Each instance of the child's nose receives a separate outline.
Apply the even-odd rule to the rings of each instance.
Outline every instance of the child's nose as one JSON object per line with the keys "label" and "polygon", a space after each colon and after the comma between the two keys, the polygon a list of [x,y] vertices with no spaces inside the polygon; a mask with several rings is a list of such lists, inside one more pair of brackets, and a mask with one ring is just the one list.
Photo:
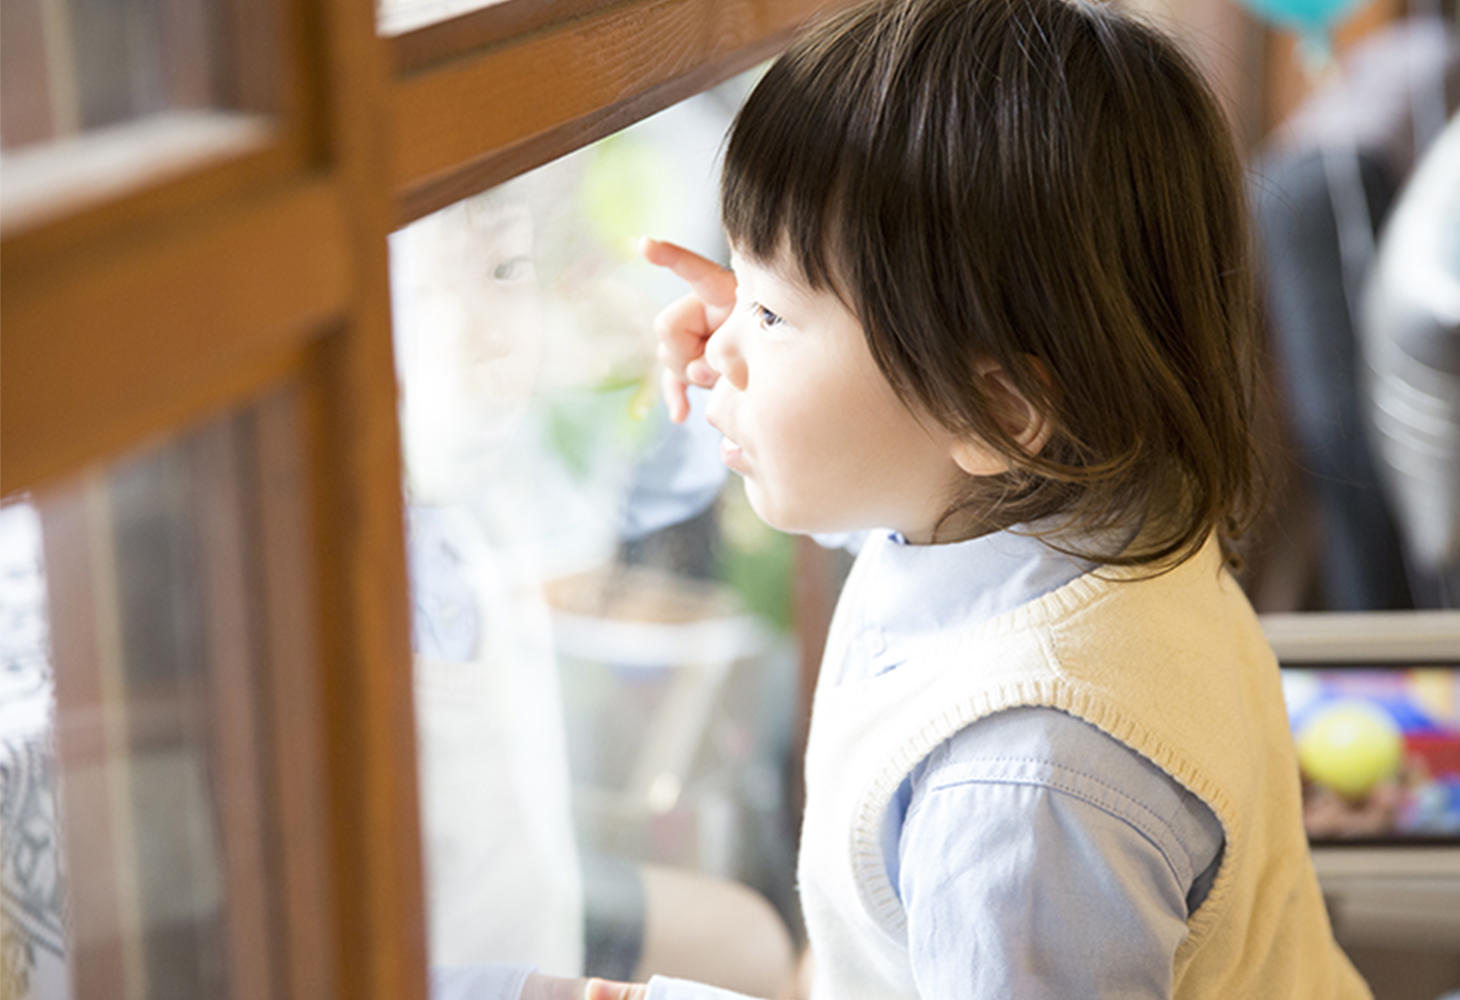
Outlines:
{"label": "child's nose", "polygon": [[738,390],[745,390],[748,380],[748,367],[740,350],[739,337],[737,329],[740,319],[738,312],[725,321],[706,342],[704,355],[707,362],[714,371]]}

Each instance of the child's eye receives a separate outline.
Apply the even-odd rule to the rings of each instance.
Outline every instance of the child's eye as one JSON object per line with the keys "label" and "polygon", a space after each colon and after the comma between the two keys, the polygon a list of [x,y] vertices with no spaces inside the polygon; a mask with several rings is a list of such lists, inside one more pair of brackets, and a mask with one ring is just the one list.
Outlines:
{"label": "child's eye", "polygon": [[525,255],[518,255],[497,264],[493,271],[493,279],[502,282],[511,282],[520,281],[532,276],[533,268],[533,262],[531,258]]}
{"label": "child's eye", "polygon": [[784,322],[783,318],[769,309],[758,303],[753,303],[752,308],[757,318],[758,323],[762,329],[770,329],[780,325]]}

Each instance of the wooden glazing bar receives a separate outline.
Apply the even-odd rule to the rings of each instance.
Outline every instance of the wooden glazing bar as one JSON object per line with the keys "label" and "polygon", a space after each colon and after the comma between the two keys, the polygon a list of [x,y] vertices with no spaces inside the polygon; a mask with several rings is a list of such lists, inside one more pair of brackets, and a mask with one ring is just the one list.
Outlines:
{"label": "wooden glazing bar", "polygon": [[156,239],[79,258],[41,273],[12,273],[7,264],[5,294],[0,304],[0,492],[31,488],[62,472],[125,449],[165,429],[183,424],[267,385],[296,362],[305,341],[346,308],[350,288],[342,206],[332,185],[315,182],[242,206],[204,226],[159,234]]}
{"label": "wooden glazing bar", "polygon": [[[796,28],[820,11],[836,6],[832,0],[640,0],[622,3],[397,76],[391,89],[391,178],[397,201],[397,225],[447,203],[444,199],[477,190],[564,153],[697,92],[773,54]],[[392,40],[398,54],[413,45],[411,34]]]}

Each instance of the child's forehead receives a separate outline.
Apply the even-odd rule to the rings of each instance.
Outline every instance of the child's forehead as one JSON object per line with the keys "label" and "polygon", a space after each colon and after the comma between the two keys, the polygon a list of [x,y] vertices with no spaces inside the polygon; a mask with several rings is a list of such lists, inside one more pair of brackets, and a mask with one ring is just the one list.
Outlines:
{"label": "child's forehead", "polygon": [[792,291],[804,297],[813,297],[817,292],[808,283],[788,251],[783,248],[770,258],[754,254],[732,243],[730,249],[730,266],[739,275],[752,275],[759,279],[774,281],[788,291]]}
{"label": "child's forehead", "polygon": [[[490,198],[482,198],[465,204],[465,213],[468,223],[477,231],[491,234],[502,233],[514,229],[531,228],[533,220],[531,207],[524,197],[499,196]],[[499,192],[489,192],[495,195]]]}

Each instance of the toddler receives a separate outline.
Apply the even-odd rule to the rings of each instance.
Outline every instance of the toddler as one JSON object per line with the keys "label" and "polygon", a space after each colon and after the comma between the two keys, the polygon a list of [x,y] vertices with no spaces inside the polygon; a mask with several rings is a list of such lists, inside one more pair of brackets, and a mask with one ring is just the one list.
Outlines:
{"label": "toddler", "polygon": [[[657,325],[670,416],[685,419],[689,384],[711,389],[706,411],[759,516],[786,532],[867,532],[833,621],[812,714],[799,875],[817,998],[1350,998],[1370,995],[1333,940],[1301,824],[1298,773],[1273,654],[1231,573],[1233,541],[1256,510],[1259,481],[1252,439],[1255,375],[1253,291],[1240,170],[1222,113],[1190,62],[1161,34],[1103,4],[1064,0],[897,0],[857,6],[824,22],[772,65],[739,114],[727,145],[721,212],[733,251],[730,271],[671,244],[645,241],[644,256],[686,278],[693,292],[660,315]],[[724,992],[663,977],[644,987],[593,985],[596,995],[707,998]]]}

